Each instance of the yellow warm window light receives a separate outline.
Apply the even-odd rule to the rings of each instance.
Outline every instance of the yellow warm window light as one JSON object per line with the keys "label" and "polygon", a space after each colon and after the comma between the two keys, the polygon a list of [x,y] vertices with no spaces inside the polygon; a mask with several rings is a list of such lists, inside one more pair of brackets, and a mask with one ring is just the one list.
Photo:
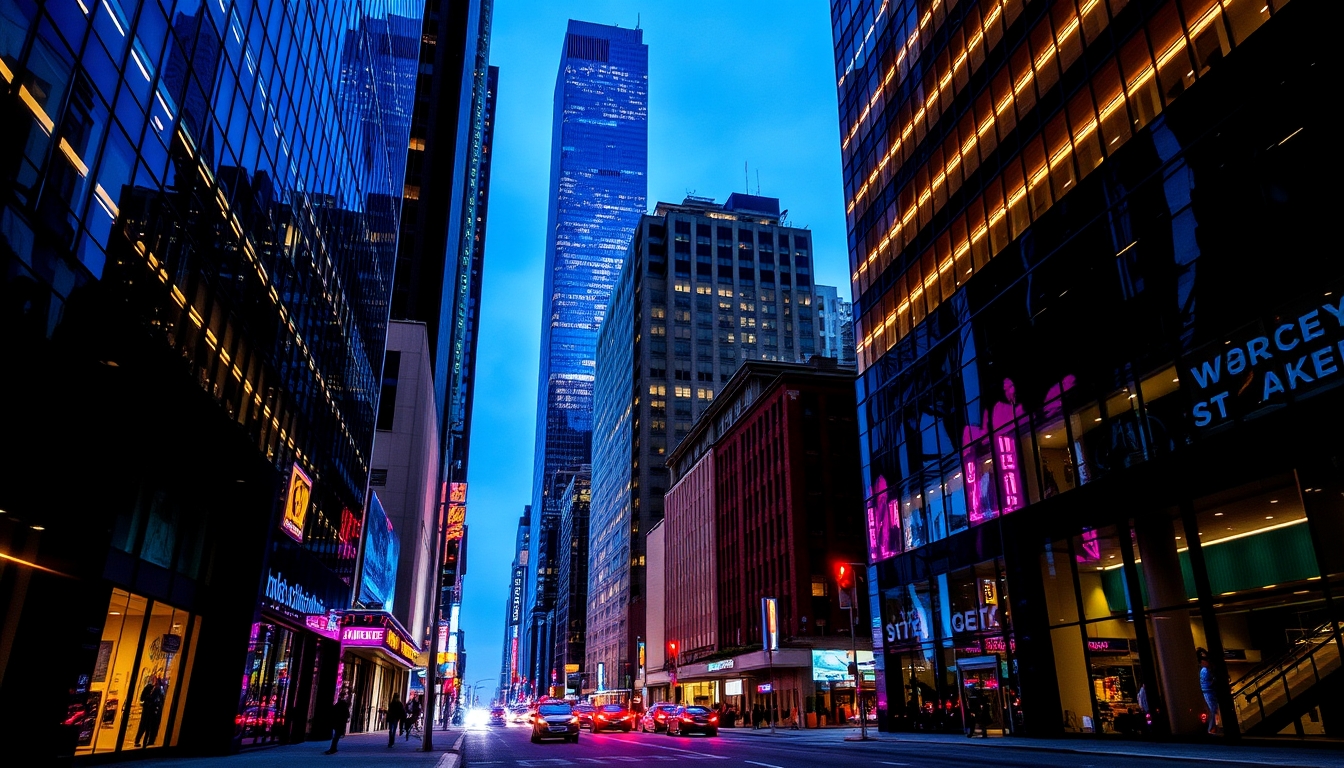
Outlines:
{"label": "yellow warm window light", "polygon": [[51,135],[54,129],[54,123],[26,86],[21,85],[19,89],[19,96],[21,101],[28,107],[43,130],[47,135]]}
{"label": "yellow warm window light", "polygon": [[87,165],[72,146],[68,142],[63,136],[58,145],[60,150],[69,161],[81,177],[87,176],[89,170]]}

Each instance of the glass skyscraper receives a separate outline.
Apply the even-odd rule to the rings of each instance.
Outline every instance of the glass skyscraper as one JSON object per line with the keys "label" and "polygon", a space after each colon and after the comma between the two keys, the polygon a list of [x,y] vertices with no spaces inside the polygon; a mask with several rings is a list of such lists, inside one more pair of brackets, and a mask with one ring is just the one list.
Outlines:
{"label": "glass skyscraper", "polygon": [[549,211],[533,484],[529,608],[529,642],[531,678],[536,684],[549,675],[550,642],[545,617],[555,599],[556,553],[570,550],[558,537],[558,505],[548,490],[554,487],[550,477],[558,470],[574,469],[590,460],[596,337],[633,232],[645,209],[647,189],[647,89],[648,53],[640,31],[571,20],[568,27],[555,88]]}
{"label": "glass skyscraper", "polygon": [[[216,751],[259,740],[297,740],[322,728],[306,716],[334,695],[337,643],[305,626],[304,616],[347,607],[360,534],[394,265],[420,35],[422,0],[383,0],[297,5],[264,0],[0,0],[0,85],[5,105],[0,137],[0,256],[4,261],[0,343],[7,369],[0,395],[9,406],[3,427],[10,476],[27,478],[0,491],[0,538],[23,555],[32,578],[0,581],[0,600],[18,624],[1,657],[3,718],[47,758],[128,750],[140,742]],[[163,718],[150,723],[137,701],[151,683],[163,695]]]}

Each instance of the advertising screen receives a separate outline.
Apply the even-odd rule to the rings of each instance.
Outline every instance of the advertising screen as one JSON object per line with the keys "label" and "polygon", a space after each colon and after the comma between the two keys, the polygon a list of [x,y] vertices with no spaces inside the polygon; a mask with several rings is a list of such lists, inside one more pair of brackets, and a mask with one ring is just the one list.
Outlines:
{"label": "advertising screen", "polygon": [[296,462],[292,468],[282,522],[282,530],[296,541],[302,542],[307,513],[313,486],[311,480],[300,468]]}
{"label": "advertising screen", "polygon": [[[853,681],[853,676],[847,667],[853,658],[851,651],[839,650],[814,650],[812,652],[812,680],[818,682]],[[859,668],[865,680],[871,680],[874,667],[874,654],[870,651],[859,650],[858,654]]]}
{"label": "advertising screen", "polygon": [[360,602],[366,607],[375,607],[391,612],[395,590],[399,549],[399,541],[376,493],[371,493],[367,518],[366,539],[361,581]]}

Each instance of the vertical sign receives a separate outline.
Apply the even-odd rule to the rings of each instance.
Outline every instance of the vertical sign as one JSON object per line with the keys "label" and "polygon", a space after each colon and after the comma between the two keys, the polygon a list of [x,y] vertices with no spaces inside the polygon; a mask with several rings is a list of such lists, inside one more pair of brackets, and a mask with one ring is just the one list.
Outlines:
{"label": "vertical sign", "polygon": [[303,539],[304,528],[313,485],[311,480],[301,469],[296,462],[292,468],[282,523],[282,530],[294,539],[301,543]]}
{"label": "vertical sign", "polygon": [[777,600],[773,598],[761,598],[762,614],[763,650],[772,651],[778,650],[778,627]]}
{"label": "vertical sign", "polygon": [[605,683],[606,679],[605,672],[605,662],[597,662],[597,689],[599,692],[605,690]]}
{"label": "vertical sign", "polygon": [[645,641],[641,640],[638,643],[638,676],[641,680],[645,678],[646,654],[646,646]]}

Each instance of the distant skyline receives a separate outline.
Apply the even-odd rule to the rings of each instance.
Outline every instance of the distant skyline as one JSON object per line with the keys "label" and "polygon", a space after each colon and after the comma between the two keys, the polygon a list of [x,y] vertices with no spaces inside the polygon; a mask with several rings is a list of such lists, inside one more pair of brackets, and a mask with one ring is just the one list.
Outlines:
{"label": "distant skyline", "polygon": [[[849,291],[829,4],[822,2],[788,3],[742,2],[729,4],[696,2],[659,2],[639,8],[639,21],[649,48],[649,209],[660,200],[679,202],[688,192],[723,200],[732,192],[750,191],[780,198],[792,224],[813,230],[815,282],[835,286],[846,299]],[[635,27],[637,15],[627,3],[500,2],[495,7],[491,61],[500,71],[475,408],[469,488],[469,546],[461,624],[466,633],[469,681],[497,674],[517,518],[530,501],[543,267],[545,258],[553,91],[568,19]]]}

